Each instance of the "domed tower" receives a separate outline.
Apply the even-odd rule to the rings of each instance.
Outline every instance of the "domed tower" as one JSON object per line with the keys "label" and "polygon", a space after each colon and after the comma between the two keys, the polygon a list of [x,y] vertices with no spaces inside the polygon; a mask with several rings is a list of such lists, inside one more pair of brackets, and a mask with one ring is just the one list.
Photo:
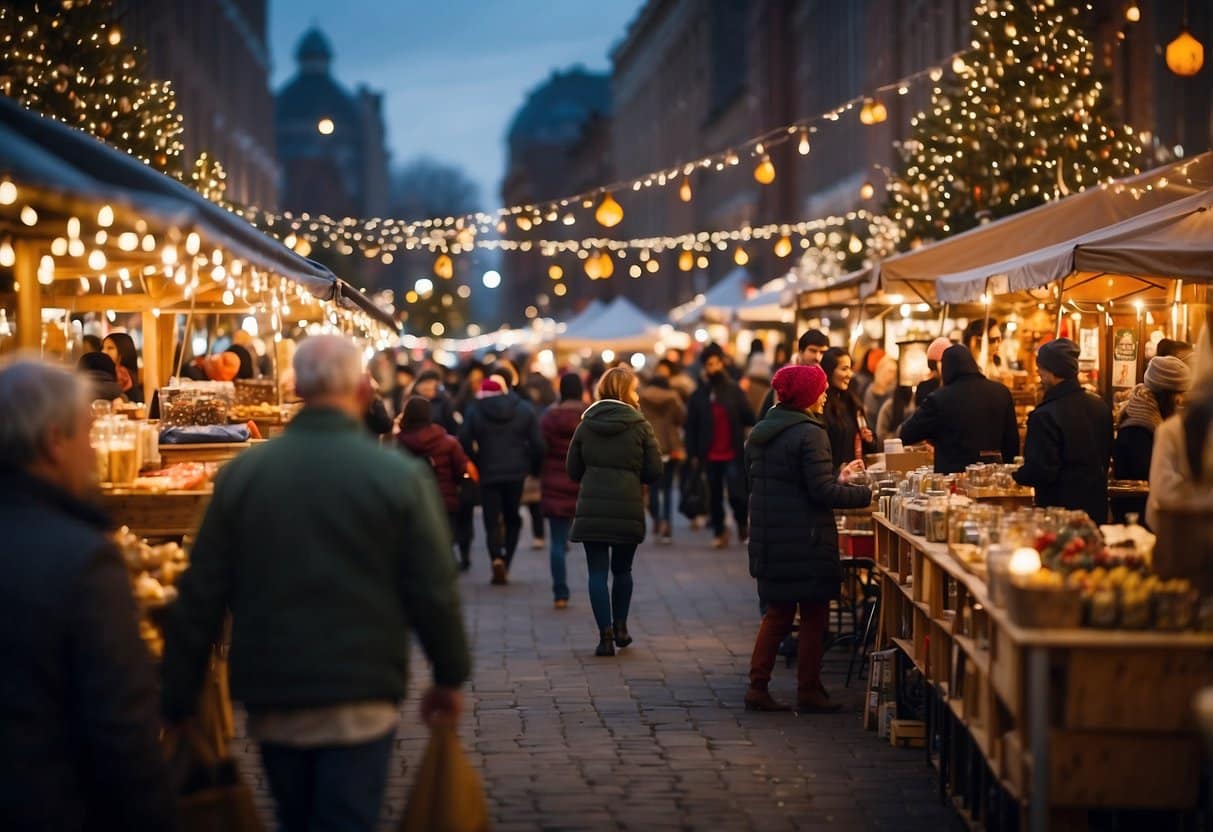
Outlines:
{"label": "domed tower", "polygon": [[[314,26],[303,35],[295,51],[298,72],[277,94],[275,100],[275,121],[278,157],[282,169],[281,204],[285,209],[327,214],[334,217],[367,215],[368,183],[386,181],[386,153],[383,148],[383,129],[378,109],[363,106],[364,92],[358,97],[346,91],[332,76],[333,50],[327,37]],[[382,166],[382,173],[370,169]]]}

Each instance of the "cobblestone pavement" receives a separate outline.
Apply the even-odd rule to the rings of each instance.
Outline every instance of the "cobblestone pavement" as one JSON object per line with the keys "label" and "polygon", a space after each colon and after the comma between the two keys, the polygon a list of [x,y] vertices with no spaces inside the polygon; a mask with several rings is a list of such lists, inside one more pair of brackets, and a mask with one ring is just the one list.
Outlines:
{"label": "cobblestone pavement", "polygon": [[[614,658],[595,658],[596,631],[585,590],[585,561],[581,546],[572,545],[568,561],[573,598],[567,611],[553,610],[546,552],[531,551],[525,530],[508,588],[488,586],[488,562],[478,541],[471,571],[460,580],[474,646],[475,670],[461,736],[483,780],[496,830],[749,830],[830,829],[951,830],[960,825],[953,813],[937,804],[934,773],[919,750],[895,749],[861,727],[862,682],[843,688],[849,648],[838,648],[826,658],[825,685],[847,705],[839,715],[749,714],[742,708],[750,653],[759,618],[753,580],[748,575],[744,549],[736,543],[723,552],[708,548],[709,534],[682,527],[672,548],[646,542],[638,552],[634,571],[636,588],[628,625],[636,642]],[[416,699],[428,675],[422,660],[415,656],[412,691],[397,740],[385,809],[385,830],[399,816],[427,735],[416,719]],[[265,810],[270,805],[251,744],[236,740]],[[795,672],[779,665],[770,689],[778,699],[795,701]]]}

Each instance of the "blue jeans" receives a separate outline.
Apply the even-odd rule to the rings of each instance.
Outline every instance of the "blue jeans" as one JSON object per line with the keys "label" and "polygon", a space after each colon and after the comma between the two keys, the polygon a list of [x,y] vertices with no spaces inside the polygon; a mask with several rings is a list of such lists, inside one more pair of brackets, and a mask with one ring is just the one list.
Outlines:
{"label": "blue jeans", "polygon": [[553,594],[555,600],[569,600],[570,592],[567,583],[567,571],[566,558],[569,534],[572,522],[571,518],[549,517],[550,568],[553,582]]}
{"label": "blue jeans", "polygon": [[[628,615],[633,588],[632,567],[637,545],[584,542],[589,573],[588,590],[594,615],[600,631],[612,626],[613,621],[626,621]],[[608,570],[613,576],[613,584],[609,592],[607,584]]]}
{"label": "blue jeans", "polygon": [[279,829],[288,832],[376,832],[385,789],[388,765],[393,746],[394,732],[389,732],[384,738],[357,745],[302,748],[266,743],[261,744],[262,761],[275,802]]}
{"label": "blue jeans", "polygon": [[673,486],[680,464],[679,460],[670,459],[664,463],[662,476],[659,481],[649,486],[649,513],[654,522],[670,524],[672,520],[672,496]]}

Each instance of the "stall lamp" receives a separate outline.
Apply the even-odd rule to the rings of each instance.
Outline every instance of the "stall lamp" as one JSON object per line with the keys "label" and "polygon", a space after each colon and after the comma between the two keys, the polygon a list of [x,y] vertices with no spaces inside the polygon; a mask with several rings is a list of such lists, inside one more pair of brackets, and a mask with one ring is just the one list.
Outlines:
{"label": "stall lamp", "polygon": [[1181,27],[1179,35],[1167,45],[1165,52],[1166,65],[1175,74],[1182,77],[1189,77],[1195,75],[1201,70],[1204,60],[1204,48],[1200,41],[1193,37],[1186,25]]}
{"label": "stall lamp", "polygon": [[1025,576],[1030,575],[1040,570],[1042,566],[1040,555],[1035,549],[1028,547],[1022,547],[1013,552],[1008,563],[1008,570],[1012,575]]}

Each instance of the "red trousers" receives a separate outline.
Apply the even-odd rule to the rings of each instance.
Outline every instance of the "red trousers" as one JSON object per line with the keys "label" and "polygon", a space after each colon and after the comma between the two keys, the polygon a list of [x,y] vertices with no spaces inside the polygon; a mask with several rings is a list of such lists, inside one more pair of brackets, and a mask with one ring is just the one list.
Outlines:
{"label": "red trousers", "polygon": [[[756,639],[750,667],[750,687],[766,691],[776,659],[779,645],[791,633],[798,604],[794,602],[769,603]],[[801,619],[797,662],[798,692],[802,696],[821,688],[820,672],[824,651],[824,636],[827,624],[829,603],[801,603],[799,605]]]}

